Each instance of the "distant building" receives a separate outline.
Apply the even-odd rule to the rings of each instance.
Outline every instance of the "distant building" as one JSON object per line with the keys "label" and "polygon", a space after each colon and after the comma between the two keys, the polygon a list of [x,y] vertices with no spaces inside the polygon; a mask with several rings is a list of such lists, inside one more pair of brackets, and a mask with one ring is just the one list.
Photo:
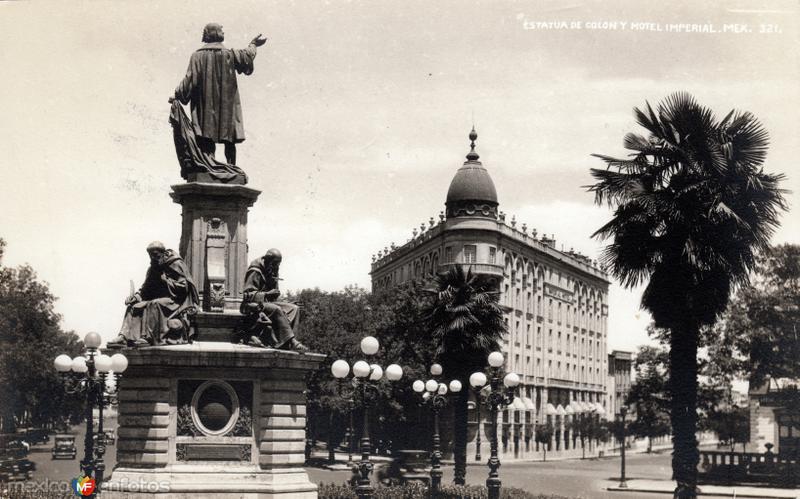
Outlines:
{"label": "distant building", "polygon": [[608,356],[608,365],[609,369],[608,374],[610,379],[608,385],[608,401],[607,405],[610,415],[619,416],[621,408],[624,404],[631,387],[632,379],[633,357],[633,352],[614,350]]}
{"label": "distant building", "polygon": [[767,450],[764,444],[772,444],[772,452],[789,455],[797,455],[800,451],[800,397],[798,389],[800,385],[800,380],[784,378],[775,379],[771,378],[761,386],[750,387],[748,395],[749,401],[748,405],[750,417],[750,437],[749,445],[752,452],[763,452]]}
{"label": "distant building", "polygon": [[[628,396],[631,390],[631,374],[633,371],[633,353],[619,350],[613,350],[608,356],[608,401],[605,407],[608,407],[609,419],[619,416],[621,407],[625,404],[625,400]],[[628,406],[629,414],[631,414],[630,409]]]}
{"label": "distant building", "polygon": [[470,133],[471,149],[450,183],[445,203],[446,211],[413,231],[413,238],[401,246],[392,245],[373,258],[371,273],[373,291],[436,273],[446,272],[452,266],[468,267],[494,284],[501,293],[501,301],[509,333],[502,345],[507,370],[517,372],[521,376],[520,396],[512,408],[525,416],[519,420],[564,422],[566,416],[578,413],[606,414],[606,393],[609,369],[607,348],[608,326],[608,276],[589,258],[573,251],[557,250],[555,236],[542,235],[500,212],[495,186],[475,149],[476,132]]}

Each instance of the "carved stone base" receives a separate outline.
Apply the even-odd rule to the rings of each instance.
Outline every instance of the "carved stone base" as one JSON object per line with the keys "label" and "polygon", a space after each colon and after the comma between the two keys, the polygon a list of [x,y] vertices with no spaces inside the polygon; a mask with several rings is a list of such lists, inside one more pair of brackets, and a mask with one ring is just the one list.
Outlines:
{"label": "carved stone base", "polygon": [[305,440],[305,375],[325,358],[319,354],[305,354],[216,342],[199,341],[189,345],[139,348],[124,350],[130,365],[120,381],[117,452],[117,465],[102,486],[102,497],[123,498],[167,497],[172,498],[206,497],[214,499],[252,497],[317,498],[316,488],[303,469]]}
{"label": "carved stone base", "polygon": [[268,498],[317,499],[317,486],[310,482],[305,471],[301,469],[283,469],[280,473],[256,472],[246,469],[221,468],[212,466],[203,466],[191,471],[174,470],[161,472],[150,472],[138,470],[115,470],[113,481],[105,482],[101,495],[105,499],[138,499],[151,498],[192,499],[196,498],[211,499]]}
{"label": "carved stone base", "polygon": [[239,312],[231,312],[222,314],[218,313],[198,312],[194,317],[194,322],[198,340],[205,342],[231,342],[232,336],[236,330],[241,320],[242,316]]}
{"label": "carved stone base", "polygon": [[258,198],[260,191],[240,185],[213,183],[190,182],[172,186],[171,196],[175,202],[182,205],[182,228],[180,246],[180,255],[185,260],[198,287],[203,311],[237,311],[241,302],[245,273],[249,263],[247,249],[247,220],[248,210]]}

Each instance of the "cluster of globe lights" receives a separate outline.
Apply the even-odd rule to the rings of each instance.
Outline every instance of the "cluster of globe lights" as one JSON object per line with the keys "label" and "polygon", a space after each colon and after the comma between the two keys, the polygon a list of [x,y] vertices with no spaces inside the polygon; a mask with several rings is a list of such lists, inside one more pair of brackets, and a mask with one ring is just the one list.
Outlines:
{"label": "cluster of globe lights", "polygon": [[[469,379],[470,385],[474,388],[479,389],[485,386],[488,380],[486,375],[482,372],[474,372]],[[504,362],[504,358],[501,352],[496,351],[489,354],[488,358],[488,362],[491,367],[497,369],[501,368]],[[509,389],[513,389],[520,384],[520,378],[518,374],[512,372],[506,374],[503,379],[504,386]]]}
{"label": "cluster of globe lights", "polygon": [[[355,378],[367,378],[372,381],[380,381],[384,376],[390,381],[396,381],[402,378],[403,372],[402,368],[397,364],[392,364],[388,366],[384,372],[383,368],[377,364],[371,364],[363,360],[359,360],[354,363],[352,367],[352,372]],[[365,355],[370,356],[376,354],[379,348],[379,342],[375,337],[367,336],[361,340],[360,345],[361,350]],[[347,361],[339,359],[334,362],[331,367],[331,371],[334,377],[338,379],[343,379],[350,373],[351,368]]]}
{"label": "cluster of globe lights", "polygon": [[[417,393],[423,393],[423,398],[427,400],[429,398],[434,394],[445,395],[448,393],[448,386],[447,384],[431,379],[426,381],[418,380],[414,381],[411,388]],[[458,380],[452,380],[449,384],[449,392],[456,393],[461,390],[462,386],[461,382]],[[433,376],[438,376],[442,374],[443,370],[442,366],[437,363],[431,365],[430,372]]]}
{"label": "cluster of globe lights", "polygon": [[[112,372],[116,374],[120,374],[126,370],[128,366],[128,360],[122,353],[117,353],[111,356],[102,353],[98,355],[92,354],[96,370],[101,373],[107,373]],[[78,374],[82,374],[88,371],[87,359],[83,356],[76,356],[74,359],[65,354],[61,354],[55,358],[54,363],[56,370],[61,373],[65,374],[71,371]],[[84,346],[92,351],[100,347],[102,340],[99,334],[95,332],[89,332],[84,339]]]}

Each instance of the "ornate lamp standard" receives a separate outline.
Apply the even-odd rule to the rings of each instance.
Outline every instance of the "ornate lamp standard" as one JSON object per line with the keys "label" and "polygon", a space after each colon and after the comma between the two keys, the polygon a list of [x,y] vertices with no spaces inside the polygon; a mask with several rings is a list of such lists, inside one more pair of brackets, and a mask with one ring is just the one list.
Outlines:
{"label": "ornate lamp standard", "polygon": [[619,488],[627,488],[626,478],[625,473],[625,457],[626,435],[625,419],[627,414],[627,407],[623,405],[620,409],[620,413],[621,425],[620,432],[622,436],[621,441],[621,476],[620,481]]}
{"label": "ornate lamp standard", "polygon": [[[61,374],[65,387],[65,391],[70,394],[79,393],[86,396],[86,433],[84,441],[84,459],[79,463],[84,477],[95,478],[95,491],[99,490],[105,468],[103,457],[105,453],[105,436],[103,432],[103,408],[115,402],[114,398],[117,392],[121,376],[128,366],[128,359],[120,353],[110,356],[100,353],[98,349],[102,340],[98,333],[90,332],[84,337],[84,344],[87,349],[85,356],[78,356],[73,359],[65,354],[59,355],[54,361],[55,368]],[[97,432],[94,431],[93,410],[96,406],[99,410],[99,422]],[[106,383],[109,376],[112,371],[115,381],[114,389],[109,388]],[[96,492],[92,492],[91,497],[95,497]],[[95,447],[95,438],[98,439]]]}
{"label": "ornate lamp standard", "polygon": [[[488,464],[490,472],[486,482],[489,499],[499,499],[500,495],[501,482],[498,470],[500,466],[498,455],[497,422],[498,411],[503,407],[513,402],[515,388],[520,382],[519,376],[514,373],[508,373],[502,380],[505,390],[501,386],[500,374],[504,359],[502,353],[495,351],[488,355],[488,362],[490,366],[490,391],[486,398],[489,408],[492,427],[491,432],[491,455]],[[483,372],[475,372],[470,377],[470,383],[473,387],[478,388],[486,384],[487,378]]]}
{"label": "ornate lamp standard", "polygon": [[[431,496],[435,497],[441,483],[442,474],[441,465],[441,460],[442,454],[440,448],[439,419],[439,411],[446,405],[447,401],[448,385],[444,383],[438,382],[434,378],[424,382],[421,380],[416,380],[412,385],[413,390],[418,393],[422,394],[423,403],[430,402],[434,418],[431,460]],[[457,380],[452,380],[449,384],[449,391],[453,393],[459,392],[462,387],[461,382]],[[442,374],[442,366],[438,364],[433,364],[430,368],[430,372],[434,377]]]}
{"label": "ornate lamp standard", "polygon": [[[360,443],[362,456],[358,467],[360,475],[356,488],[356,493],[359,499],[368,499],[372,497],[373,489],[371,485],[369,476],[373,467],[370,461],[371,445],[369,434],[369,408],[379,395],[377,385],[384,376],[384,370],[378,364],[370,364],[363,360],[359,360],[353,364],[352,369],[353,377],[351,382],[353,387],[354,395],[358,395],[364,408],[362,438]],[[351,370],[349,364],[345,361],[340,359],[335,361],[330,368],[334,377],[338,379],[345,379]],[[379,348],[379,341],[370,335],[361,340],[360,346],[363,353],[368,356],[376,354]],[[391,364],[386,369],[386,379],[390,381],[396,381],[402,378],[402,368],[396,364]]]}
{"label": "ornate lamp standard", "polygon": [[481,426],[482,422],[481,417],[482,390],[487,381],[485,374],[481,372],[476,372],[471,375],[469,381],[475,395],[475,404],[477,421],[476,444],[476,448],[475,461],[481,461],[481,436],[482,430]]}

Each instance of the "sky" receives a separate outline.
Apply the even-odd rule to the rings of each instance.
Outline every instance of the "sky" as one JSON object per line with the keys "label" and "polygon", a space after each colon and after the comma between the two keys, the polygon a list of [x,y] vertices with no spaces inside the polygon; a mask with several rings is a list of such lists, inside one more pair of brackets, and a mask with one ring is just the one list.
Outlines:
{"label": "sky", "polygon": [[[786,173],[790,207],[773,242],[800,242],[800,225],[793,211],[800,195],[796,162],[800,141],[799,2],[786,0],[697,2],[629,1],[376,1],[280,2],[230,1],[0,2],[0,30],[6,34],[2,51],[0,236],[8,243],[3,265],[30,264],[51,287],[65,328],[113,338],[119,330],[130,280],[140,285],[148,264],[145,246],[156,239],[177,250],[180,233],[180,207],[169,198],[170,185],[181,183],[168,117],[169,97],[184,74],[191,53],[201,45],[202,26],[211,21],[223,24],[228,48],[243,48],[260,32],[270,40],[258,52],[253,75],[238,77],[247,140],[238,146],[238,164],[249,174],[249,186],[264,191],[249,215],[248,235],[251,259],[273,246],[283,251],[283,290],[317,287],[336,291],[352,283],[369,289],[370,257],[392,242],[403,244],[419,224],[442,211],[449,183],[468,151],[468,133],[474,123],[478,133],[477,149],[496,186],[501,210],[542,233],[555,234],[558,245],[597,257],[603,243],[589,237],[610,216],[583,187],[592,182],[588,169],[604,165],[590,154],[625,155],[621,140],[628,131],[640,132],[631,110],[684,89],[722,117],[733,108],[754,112],[771,135],[766,171]],[[631,350],[646,341],[647,314],[639,310],[640,290],[625,290],[613,283],[610,291],[609,348]]]}

